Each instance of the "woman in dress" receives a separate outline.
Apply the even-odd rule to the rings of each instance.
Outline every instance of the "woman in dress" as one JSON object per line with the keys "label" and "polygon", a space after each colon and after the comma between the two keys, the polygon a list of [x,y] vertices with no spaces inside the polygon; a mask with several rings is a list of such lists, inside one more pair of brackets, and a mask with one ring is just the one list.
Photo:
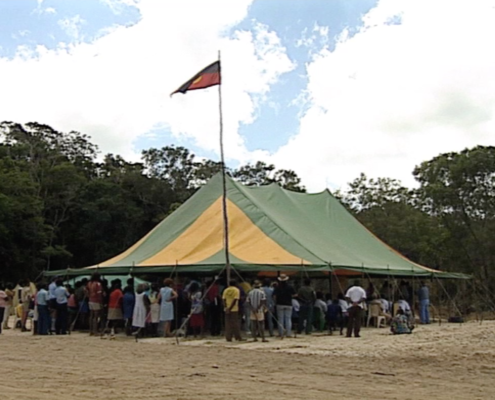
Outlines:
{"label": "woman in dress", "polygon": [[148,297],[145,292],[147,289],[147,285],[143,284],[139,284],[137,288],[135,298],[135,303],[132,320],[132,324],[133,328],[137,328],[136,336],[139,336],[141,332],[146,325],[146,320],[150,310],[150,302]]}
{"label": "woman in dress", "polygon": [[173,300],[177,298],[177,294],[172,287],[173,283],[173,279],[168,278],[164,280],[164,287],[160,289],[160,292],[158,296],[158,301],[160,304],[160,322],[164,324],[164,336],[167,337],[171,336],[170,327],[171,327],[171,323],[174,319],[174,313]]}

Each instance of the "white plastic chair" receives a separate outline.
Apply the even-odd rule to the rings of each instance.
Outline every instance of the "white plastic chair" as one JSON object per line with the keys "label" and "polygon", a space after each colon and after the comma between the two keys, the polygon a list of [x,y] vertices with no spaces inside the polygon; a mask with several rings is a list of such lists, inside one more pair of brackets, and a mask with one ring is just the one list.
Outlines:
{"label": "white plastic chair", "polygon": [[386,326],[386,318],[381,312],[381,306],[378,304],[370,304],[368,311],[367,327],[369,327],[370,321],[374,317],[376,321],[376,327],[379,328],[383,323],[383,326]]}

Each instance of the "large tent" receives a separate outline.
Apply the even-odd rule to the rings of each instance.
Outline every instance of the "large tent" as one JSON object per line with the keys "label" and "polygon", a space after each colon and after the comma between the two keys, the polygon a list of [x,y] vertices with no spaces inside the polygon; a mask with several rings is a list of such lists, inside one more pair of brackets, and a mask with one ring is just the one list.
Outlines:
{"label": "large tent", "polygon": [[[227,177],[227,205],[229,225],[229,250],[231,266],[238,271],[265,272],[272,271],[303,271],[308,272],[323,271],[332,272],[345,271],[373,275],[406,276],[455,278],[465,276],[437,271],[417,264],[403,256],[380,240],[355,219],[327,190],[314,194],[301,193],[285,190],[276,184],[258,187],[247,187]],[[169,273],[173,271],[204,272],[220,272],[225,266],[224,234],[222,212],[222,177],[219,173],[179,208],[160,223],[144,237],[124,252],[97,265],[85,268],[50,272],[49,274],[80,275],[96,270],[104,274]]]}

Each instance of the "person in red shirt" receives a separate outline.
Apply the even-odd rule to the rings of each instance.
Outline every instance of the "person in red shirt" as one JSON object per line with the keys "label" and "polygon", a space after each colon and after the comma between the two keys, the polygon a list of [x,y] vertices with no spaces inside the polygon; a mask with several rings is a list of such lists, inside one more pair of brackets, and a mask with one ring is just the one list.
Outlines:
{"label": "person in red shirt", "polygon": [[99,323],[101,317],[103,306],[103,289],[99,273],[94,273],[91,278],[87,285],[86,290],[86,294],[89,300],[90,317],[89,320],[90,336],[96,335],[98,333]]}
{"label": "person in red shirt", "polygon": [[110,329],[110,339],[115,339],[115,329],[119,322],[123,320],[123,313],[122,309],[123,305],[123,293],[121,289],[122,284],[120,278],[112,281],[111,285],[111,290],[109,298],[108,311],[108,326]]}

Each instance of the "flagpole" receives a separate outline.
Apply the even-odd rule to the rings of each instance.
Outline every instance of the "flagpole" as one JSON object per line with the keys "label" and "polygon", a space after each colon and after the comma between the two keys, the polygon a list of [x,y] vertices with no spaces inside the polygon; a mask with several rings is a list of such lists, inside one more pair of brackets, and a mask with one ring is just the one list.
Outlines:
{"label": "flagpole", "polygon": [[[224,157],[223,140],[223,124],[222,101],[222,91],[221,89],[222,85],[221,82],[218,86],[219,108],[219,127],[220,132],[219,136],[220,140],[221,169],[222,175],[222,186],[223,190],[222,201],[223,227],[224,243],[225,255],[227,287],[229,285],[231,277],[231,268],[229,252],[229,227],[228,223],[227,200],[226,175],[226,170]],[[219,69],[220,78],[221,76],[221,54],[219,49],[218,53]]]}

